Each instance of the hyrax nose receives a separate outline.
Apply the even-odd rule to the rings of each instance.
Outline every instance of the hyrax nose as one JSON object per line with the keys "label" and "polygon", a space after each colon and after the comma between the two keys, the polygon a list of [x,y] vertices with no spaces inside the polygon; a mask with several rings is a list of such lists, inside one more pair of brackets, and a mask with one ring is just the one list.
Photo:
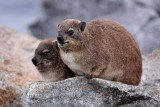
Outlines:
{"label": "hyrax nose", "polygon": [[32,61],[35,66],[37,66],[38,62],[36,57],[34,57],[33,56]]}
{"label": "hyrax nose", "polygon": [[58,36],[57,39],[60,44],[63,44],[64,42],[64,40],[62,36]]}

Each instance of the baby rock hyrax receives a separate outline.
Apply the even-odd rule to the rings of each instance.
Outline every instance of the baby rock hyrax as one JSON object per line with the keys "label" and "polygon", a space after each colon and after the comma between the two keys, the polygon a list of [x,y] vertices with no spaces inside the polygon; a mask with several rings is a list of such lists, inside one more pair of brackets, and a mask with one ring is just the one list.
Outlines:
{"label": "baby rock hyrax", "polygon": [[43,40],[38,46],[35,51],[35,54],[32,60],[33,64],[35,65],[42,77],[42,80],[45,81],[57,81],[67,79],[67,78],[74,77],[74,73],[64,64],[60,57],[60,53],[57,45],[57,41],[53,40]]}
{"label": "baby rock hyrax", "polygon": [[78,20],[72,19],[68,19],[63,21],[58,25],[58,45],[60,49],[60,55],[64,63],[77,75],[82,75],[101,78],[104,79],[113,81],[117,81],[128,84],[134,85],[138,85],[140,81],[141,77],[142,69],[142,60],[140,51],[135,41],[129,32],[122,26],[115,22],[111,21],[96,19],[98,20],[92,20],[92,21],[88,23]]}

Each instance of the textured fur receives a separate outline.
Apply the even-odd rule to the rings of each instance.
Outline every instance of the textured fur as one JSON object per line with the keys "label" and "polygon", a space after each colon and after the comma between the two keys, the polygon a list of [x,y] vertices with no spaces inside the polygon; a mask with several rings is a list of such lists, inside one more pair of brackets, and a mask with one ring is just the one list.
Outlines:
{"label": "textured fur", "polygon": [[[64,64],[60,57],[60,53],[58,49],[57,51],[56,45],[56,41],[54,40],[43,40],[38,46],[35,52],[34,58],[35,56],[37,60],[40,65],[36,67],[41,75],[42,76],[42,80],[45,81],[58,81],[63,80],[68,78],[73,77],[75,76],[73,72]],[[45,56],[41,54],[45,51],[48,51],[48,55]]]}
{"label": "textured fur", "polygon": [[[63,61],[70,69],[78,75],[83,75],[96,77],[104,79],[113,81],[117,81],[128,84],[134,85],[138,85],[140,81],[142,72],[142,60],[140,51],[135,41],[129,32],[122,26],[115,22],[111,21],[97,19],[90,22],[86,24],[84,31],[81,31],[81,24],[80,26],[81,21],[73,19],[68,19],[61,22],[58,27],[58,34],[63,37],[64,41],[68,42],[64,44],[57,43],[60,49],[60,54]],[[65,32],[72,28],[74,32],[74,34],[73,35],[69,35]]]}

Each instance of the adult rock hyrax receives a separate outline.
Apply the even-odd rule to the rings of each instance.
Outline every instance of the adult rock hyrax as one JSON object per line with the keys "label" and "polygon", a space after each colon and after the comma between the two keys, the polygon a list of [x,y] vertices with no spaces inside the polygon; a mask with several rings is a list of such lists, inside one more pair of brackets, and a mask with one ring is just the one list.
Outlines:
{"label": "adult rock hyrax", "polygon": [[78,20],[72,19],[68,19],[63,21],[58,25],[58,45],[60,49],[60,55],[64,63],[74,72],[78,75],[80,75],[91,76],[100,78],[113,81],[117,81],[128,84],[133,85],[138,85],[140,81],[141,77],[142,69],[142,60],[140,51],[135,41],[129,32],[122,26],[117,23],[112,21],[102,20],[101,19],[93,20],[90,22],[86,24],[85,22]]}
{"label": "adult rock hyrax", "polygon": [[74,77],[74,73],[64,64],[60,57],[60,53],[57,44],[56,46],[57,42],[58,41],[52,40],[43,40],[38,46],[35,51],[35,54],[33,58],[32,59],[33,64],[35,65],[42,77],[42,80],[45,81],[57,81],[67,79],[67,78]]}

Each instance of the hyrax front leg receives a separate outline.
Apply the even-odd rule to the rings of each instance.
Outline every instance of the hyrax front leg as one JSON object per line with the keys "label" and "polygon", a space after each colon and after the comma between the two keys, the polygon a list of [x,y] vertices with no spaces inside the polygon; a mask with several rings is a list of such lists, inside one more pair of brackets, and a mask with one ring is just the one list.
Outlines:
{"label": "hyrax front leg", "polygon": [[96,66],[92,67],[92,68],[89,74],[90,77],[98,77],[103,71],[107,69],[107,65],[99,65],[101,66]]}

